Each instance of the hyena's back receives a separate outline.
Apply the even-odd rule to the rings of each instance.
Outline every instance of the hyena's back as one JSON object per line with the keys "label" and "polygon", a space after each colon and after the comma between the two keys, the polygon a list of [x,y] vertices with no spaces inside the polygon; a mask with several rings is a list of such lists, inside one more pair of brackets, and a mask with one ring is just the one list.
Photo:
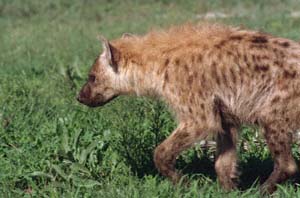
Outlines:
{"label": "hyena's back", "polygon": [[[296,123],[300,118],[300,47],[299,43],[286,39],[275,37],[271,35],[254,31],[248,31],[230,28],[224,28],[217,26],[209,26],[207,29],[197,30],[187,28],[182,30],[184,37],[177,37],[176,41],[171,37],[162,41],[168,44],[167,47],[161,43],[158,58],[161,62],[157,70],[157,74],[161,76],[163,95],[179,115],[179,117],[196,116],[205,120],[210,119],[208,110],[205,106],[217,99],[225,106],[228,114],[233,115],[242,122],[268,122],[272,120],[282,121],[284,116],[285,126],[291,130],[295,130],[300,127],[300,122]],[[148,43],[156,43],[150,38],[158,35],[150,35]],[[143,42],[147,43],[147,39]]]}

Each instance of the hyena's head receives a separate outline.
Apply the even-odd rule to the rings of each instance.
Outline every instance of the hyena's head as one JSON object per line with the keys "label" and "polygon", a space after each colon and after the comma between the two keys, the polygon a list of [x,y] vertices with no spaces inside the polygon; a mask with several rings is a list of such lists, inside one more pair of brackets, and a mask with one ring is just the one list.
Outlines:
{"label": "hyena's head", "polygon": [[119,69],[118,63],[120,58],[120,54],[118,50],[114,47],[104,38],[100,37],[103,47],[103,51],[101,55],[96,59],[89,73],[87,82],[85,83],[77,97],[77,100],[81,103],[86,105],[92,107],[102,106],[116,97],[120,94],[120,92],[117,86],[118,76],[118,67]]}

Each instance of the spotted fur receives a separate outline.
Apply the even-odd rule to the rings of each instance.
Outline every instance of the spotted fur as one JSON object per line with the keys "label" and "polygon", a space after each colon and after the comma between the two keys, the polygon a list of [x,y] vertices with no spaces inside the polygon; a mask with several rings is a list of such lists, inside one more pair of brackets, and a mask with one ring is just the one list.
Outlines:
{"label": "spotted fur", "polygon": [[275,190],[275,185],[285,180],[296,172],[297,167],[291,153],[291,133],[300,128],[300,44],[291,40],[277,37],[264,33],[219,25],[210,24],[186,25],[171,28],[165,31],[153,31],[143,36],[129,35],[109,42],[102,37],[104,51],[97,59],[90,72],[91,78],[82,89],[78,97],[79,101],[90,106],[97,106],[102,105],[118,95],[131,94],[139,96],[143,95],[162,98],[175,113],[179,125],[172,134],[154,150],[154,159],[156,166],[162,175],[169,177],[174,183],[178,182],[180,175],[175,169],[175,161],[180,152],[191,147],[196,141],[214,135],[217,139],[217,158],[215,168],[221,185],[226,189],[236,188],[236,153],[237,129],[243,123],[252,123],[257,124],[261,127],[274,160],[274,170],[263,186],[264,190],[271,192]]}

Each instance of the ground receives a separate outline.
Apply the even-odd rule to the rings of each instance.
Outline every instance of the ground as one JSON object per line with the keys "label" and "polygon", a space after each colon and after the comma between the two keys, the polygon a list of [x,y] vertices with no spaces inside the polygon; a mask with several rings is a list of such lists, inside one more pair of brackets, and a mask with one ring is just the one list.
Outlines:
{"label": "ground", "polygon": [[[241,131],[243,140],[239,144],[239,152],[241,176],[239,190],[227,193],[223,191],[217,183],[213,167],[214,153],[214,145],[204,148],[200,144],[180,156],[177,165],[189,178],[191,182],[189,186],[174,186],[166,179],[158,174],[154,166],[152,157],[154,148],[177,126],[171,114],[163,103],[146,98],[121,97],[102,108],[90,109],[79,104],[74,98],[87,77],[87,71],[102,48],[96,37],[100,33],[111,39],[121,36],[125,32],[142,34],[153,28],[160,28],[189,21],[194,23],[205,20],[233,25],[239,25],[300,41],[300,5],[298,0],[272,1],[249,0],[243,1],[234,0],[222,1],[170,1],[166,0],[132,1],[104,1],[99,0],[77,1],[58,0],[44,1],[0,0],[0,7],[0,159],[0,197],[183,197],[259,197],[258,184],[264,180],[272,170],[272,162],[268,151],[259,136],[256,128],[244,126]],[[281,197],[295,197],[300,195],[296,177],[278,188],[276,196]],[[295,144],[293,149],[295,157],[299,159],[299,148]]]}

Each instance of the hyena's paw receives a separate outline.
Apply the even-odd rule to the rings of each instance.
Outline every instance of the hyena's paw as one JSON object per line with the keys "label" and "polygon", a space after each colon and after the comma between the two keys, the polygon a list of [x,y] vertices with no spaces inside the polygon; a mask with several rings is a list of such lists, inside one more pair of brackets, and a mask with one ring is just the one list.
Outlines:
{"label": "hyena's paw", "polygon": [[228,175],[224,175],[220,176],[218,174],[218,181],[221,186],[225,191],[229,191],[237,189],[238,184],[239,182],[239,178],[237,174],[234,175],[234,177],[229,175],[228,173]]}

